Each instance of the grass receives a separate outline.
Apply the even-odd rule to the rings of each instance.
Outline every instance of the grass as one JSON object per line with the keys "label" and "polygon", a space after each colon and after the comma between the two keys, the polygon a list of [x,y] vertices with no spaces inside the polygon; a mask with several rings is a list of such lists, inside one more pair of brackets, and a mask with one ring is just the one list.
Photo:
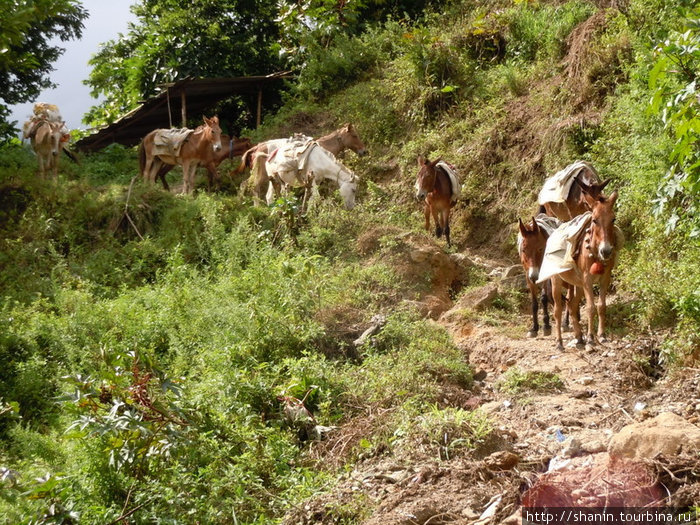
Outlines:
{"label": "grass", "polygon": [[557,392],[563,390],[565,386],[561,378],[555,373],[539,371],[524,371],[514,366],[508,370],[499,381],[497,386],[500,391],[510,394],[518,394],[529,391],[540,393]]}
{"label": "grass", "polygon": [[[36,181],[34,160],[24,148],[2,148],[0,157],[0,465],[18,472],[18,484],[0,490],[0,514],[7,523],[23,523],[53,510],[56,520],[76,511],[84,522],[109,523],[128,505],[144,505],[134,517],[139,523],[195,520],[230,524],[232,507],[239,522],[267,523],[279,520],[287,508],[322,489],[336,473],[307,467],[307,445],[282,416],[278,395],[303,396],[320,425],[341,425],[370,414],[388,414],[373,420],[350,463],[364,453],[422,454],[444,460],[472,451],[489,437],[490,422],[458,407],[435,407],[444,389],[471,388],[471,367],[444,329],[422,319],[409,304],[430,290],[431,274],[411,275],[404,233],[423,236],[421,215],[411,196],[417,155],[443,156],[463,170],[463,195],[452,220],[455,251],[480,245],[490,257],[514,257],[512,225],[532,209],[543,176],[579,155],[591,160],[621,191],[618,222],[629,238],[615,279],[630,300],[618,314],[630,326],[665,326],[676,330],[662,349],[669,357],[698,358],[698,247],[682,230],[668,236],[661,220],[650,213],[649,202],[666,171],[670,142],[656,121],[639,109],[648,98],[648,44],[671,26],[673,2],[633,0],[602,38],[614,44],[629,32],[634,55],[621,54],[617,88],[591,100],[596,126],[561,131],[561,140],[544,140],[559,120],[576,117],[571,86],[557,83],[567,34],[596,8],[591,2],[521,3],[484,15],[466,7],[450,24],[428,17],[420,29],[393,22],[353,43],[349,56],[336,50],[315,53],[302,90],[289,98],[283,110],[251,135],[259,139],[302,130],[317,135],[352,120],[371,150],[369,157],[343,159],[360,177],[359,205],[352,213],[341,209],[331,194],[294,228],[285,228],[284,217],[227,192],[178,197],[135,181],[128,210],[144,240],[124,218],[127,188],[135,173],[135,151],[115,146],[85,158],[80,166],[67,163],[58,185]],[[557,392],[565,386],[557,374],[510,369],[498,387],[512,394]],[[501,327],[520,312],[520,296],[508,292],[483,314],[464,310],[462,318]],[[460,48],[458,37],[483,26],[491,36],[511,31],[503,55]],[[356,350],[351,343],[375,313],[387,313],[387,323],[368,345]],[[338,520],[350,522],[365,517],[362,498],[336,506]],[[313,78],[359,66],[368,72],[348,78]],[[468,274],[468,287],[484,283],[483,271]],[[324,85],[341,91],[322,97]]]}

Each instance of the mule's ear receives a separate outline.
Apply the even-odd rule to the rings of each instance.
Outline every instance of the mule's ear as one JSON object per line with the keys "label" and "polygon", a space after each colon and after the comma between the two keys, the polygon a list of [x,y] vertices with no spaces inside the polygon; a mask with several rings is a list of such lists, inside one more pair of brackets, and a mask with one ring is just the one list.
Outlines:
{"label": "mule's ear", "polygon": [[423,166],[429,162],[426,158],[421,155],[419,155],[417,161],[419,166]]}
{"label": "mule's ear", "polygon": [[522,236],[525,236],[528,231],[523,223],[521,218],[519,218],[518,221],[519,225],[519,229]]}
{"label": "mule's ear", "polygon": [[532,232],[534,233],[538,233],[539,229],[539,225],[537,223],[534,216],[532,218],[532,226],[533,224]]}
{"label": "mule's ear", "polygon": [[603,189],[610,183],[612,179],[608,179],[603,182],[603,183],[599,185],[599,189],[602,194]]}
{"label": "mule's ear", "polygon": [[437,165],[441,160],[441,158],[438,158],[434,161],[430,162],[431,166],[433,166],[433,167]]}
{"label": "mule's ear", "polygon": [[591,192],[591,187],[587,184],[581,180],[580,180],[578,176],[574,178],[574,182],[579,186],[584,193],[585,194],[590,194]]}
{"label": "mule's ear", "polygon": [[593,208],[598,200],[593,197],[588,192],[584,191],[582,195],[591,210]]}
{"label": "mule's ear", "polygon": [[616,189],[608,198],[607,200],[612,204],[614,204],[618,196],[618,192]]}

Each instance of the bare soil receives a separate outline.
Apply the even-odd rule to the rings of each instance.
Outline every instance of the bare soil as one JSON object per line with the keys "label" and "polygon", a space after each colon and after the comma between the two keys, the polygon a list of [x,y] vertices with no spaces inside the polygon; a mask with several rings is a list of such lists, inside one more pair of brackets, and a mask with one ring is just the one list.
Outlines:
{"label": "bare soil", "polygon": [[[697,369],[681,368],[668,372],[657,360],[664,333],[630,333],[596,346],[593,351],[568,346],[563,352],[555,349],[554,335],[526,338],[530,318],[524,311],[518,317],[495,322],[491,316],[465,312],[463,302],[459,301],[435,319],[448,330],[472,366],[478,379],[470,390],[446,384],[441,405],[485,412],[494,423],[491,439],[470,452],[447,459],[430,456],[417,449],[380,453],[361,459],[328,492],[287,513],[284,524],[362,523],[372,525],[519,523],[520,508],[524,501],[537,501],[538,494],[574,493],[588,479],[599,479],[598,491],[580,493],[593,506],[604,491],[609,501],[612,491],[599,489],[615,483],[626,488],[614,494],[632,504],[647,504],[651,501],[690,505],[700,493],[700,460],[696,457],[662,458],[610,468],[607,450],[609,441],[624,425],[645,420],[662,412],[674,412],[696,425],[700,418],[700,377]],[[350,421],[326,442],[318,444],[313,454],[327,465],[346,463],[359,443],[386,414],[376,412]],[[553,374],[561,380],[563,387],[545,391],[529,390],[526,385],[516,393],[508,393],[501,385],[505,373],[512,369]],[[432,294],[444,297],[450,279],[435,279]],[[499,263],[471,255],[471,260],[491,267]],[[564,472],[547,470],[561,462],[571,463]],[[500,280],[501,267],[491,271],[493,280]],[[572,504],[578,502],[569,498],[556,501]],[[373,244],[369,238],[365,240],[369,252]]]}

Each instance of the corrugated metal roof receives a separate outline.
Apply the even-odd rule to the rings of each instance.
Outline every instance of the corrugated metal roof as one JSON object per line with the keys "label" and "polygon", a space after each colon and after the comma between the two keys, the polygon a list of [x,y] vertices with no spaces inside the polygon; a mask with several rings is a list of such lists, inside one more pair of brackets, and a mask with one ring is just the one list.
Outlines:
{"label": "corrugated metal roof", "polygon": [[166,84],[158,95],[148,100],[110,125],[100,129],[75,143],[76,148],[83,151],[95,151],[113,143],[131,146],[138,144],[143,137],[154,129],[181,125],[182,100],[181,96],[184,92],[186,112],[188,116],[200,116],[221,100],[237,94],[259,94],[266,84],[290,76],[292,72],[278,72],[264,76],[254,76],[231,78],[211,78],[201,79],[187,78],[171,84]]}

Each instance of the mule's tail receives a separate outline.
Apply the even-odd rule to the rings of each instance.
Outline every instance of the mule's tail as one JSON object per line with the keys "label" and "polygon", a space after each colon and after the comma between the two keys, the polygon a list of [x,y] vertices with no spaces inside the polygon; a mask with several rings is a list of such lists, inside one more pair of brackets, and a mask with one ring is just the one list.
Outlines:
{"label": "mule's tail", "polygon": [[256,149],[257,146],[254,146],[249,149],[245,151],[241,157],[241,162],[239,166],[234,171],[234,173],[239,174],[243,172],[247,168],[252,168],[252,162],[251,158]]}

